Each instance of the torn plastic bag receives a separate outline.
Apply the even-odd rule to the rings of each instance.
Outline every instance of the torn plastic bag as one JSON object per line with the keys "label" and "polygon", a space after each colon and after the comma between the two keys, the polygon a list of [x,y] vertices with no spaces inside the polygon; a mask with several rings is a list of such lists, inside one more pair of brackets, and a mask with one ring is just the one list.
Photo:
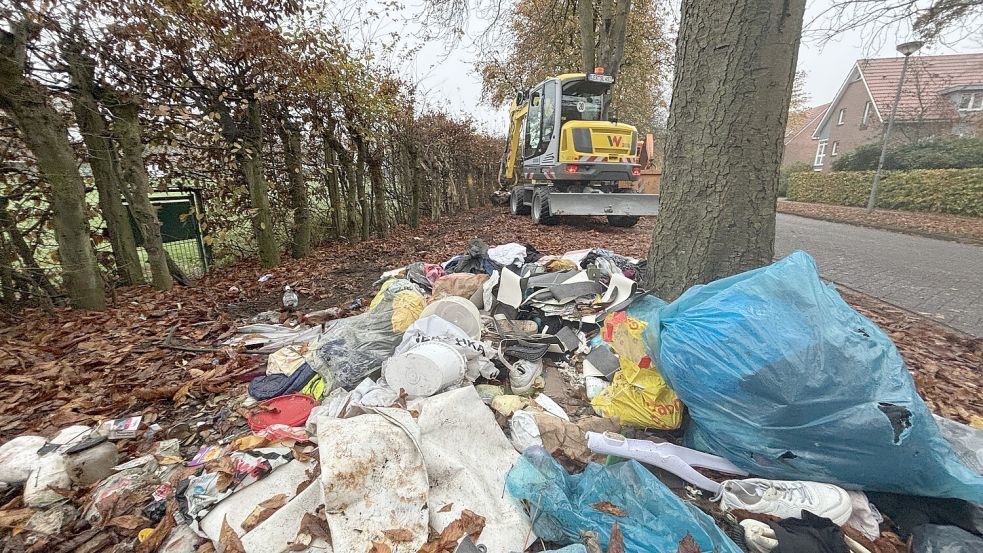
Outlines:
{"label": "torn plastic bag", "polygon": [[912,553],[975,553],[983,551],[983,539],[955,526],[940,526],[928,524],[916,528],[913,532],[914,537],[912,547]]}
{"label": "torn plastic bag", "polygon": [[949,443],[961,461],[978,474],[983,474],[983,430],[978,429],[937,415],[933,415],[942,435]]}
{"label": "torn plastic bag", "polygon": [[0,446],[0,482],[13,483],[22,483],[26,481],[35,465],[41,460],[38,451],[48,441],[43,437],[26,435],[14,438]]}
{"label": "torn plastic bag", "polygon": [[495,356],[495,352],[491,350],[482,342],[474,340],[462,329],[456,325],[436,315],[432,315],[416,320],[405,332],[400,343],[393,352],[393,357],[407,352],[419,345],[431,341],[438,341],[454,347],[460,353],[467,359],[466,377],[472,382],[481,377],[492,379],[498,376],[498,370],[491,360]]}
{"label": "torn plastic bag", "polygon": [[485,274],[453,273],[442,277],[437,280],[433,287],[431,302],[451,296],[461,297],[466,299],[470,299],[477,293],[482,290],[484,283],[489,279],[489,275]]}
{"label": "torn plastic bag", "polygon": [[804,252],[796,252],[774,264],[691,289],[651,317],[643,334],[664,378],[688,408],[693,419],[686,436],[687,445],[725,457],[753,474],[775,479],[824,481],[848,487],[983,502],[983,479],[960,462],[942,436],[892,341],[874,324],[846,304],[832,286],[822,284],[814,260]]}
{"label": "torn plastic bag", "polygon": [[230,453],[230,465],[234,471],[231,475],[231,482],[228,481],[228,473],[218,471],[208,472],[204,470],[180,483],[176,494],[182,514],[196,523],[207,516],[213,506],[239,491],[266,477],[279,467],[294,459],[290,448],[258,448],[250,450]]}
{"label": "torn plastic bag", "polygon": [[[702,553],[737,553],[741,551],[715,524],[711,518],[695,507],[677,497],[650,472],[634,460],[607,466],[590,463],[582,474],[570,475],[543,448],[531,447],[525,451],[506,478],[506,488],[511,495],[527,502],[537,513],[533,525],[535,535],[546,541],[567,545],[580,542],[580,530],[597,532],[603,547],[607,548],[613,523],[617,521],[623,531],[625,552],[662,552],[677,551],[682,540],[690,533]],[[626,513],[625,517],[618,517],[591,507],[600,502],[609,502]]]}
{"label": "torn plastic bag", "polygon": [[324,378],[326,389],[341,387],[350,390],[375,371],[380,369],[384,360],[391,356],[406,327],[401,325],[411,318],[407,326],[416,320],[409,311],[401,312],[397,308],[396,296],[405,291],[417,294],[415,286],[407,280],[388,280],[370,310],[359,315],[333,321],[330,327],[315,341],[305,357],[310,366]]}

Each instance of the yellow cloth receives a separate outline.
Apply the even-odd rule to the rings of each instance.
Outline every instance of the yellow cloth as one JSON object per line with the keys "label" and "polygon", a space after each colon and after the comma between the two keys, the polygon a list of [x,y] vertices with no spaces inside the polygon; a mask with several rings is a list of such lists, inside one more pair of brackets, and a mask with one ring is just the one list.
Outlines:
{"label": "yellow cloth", "polygon": [[425,301],[423,296],[417,292],[412,290],[406,290],[396,293],[393,299],[393,312],[391,318],[392,327],[394,332],[399,333],[405,332],[420,316],[425,306]]}

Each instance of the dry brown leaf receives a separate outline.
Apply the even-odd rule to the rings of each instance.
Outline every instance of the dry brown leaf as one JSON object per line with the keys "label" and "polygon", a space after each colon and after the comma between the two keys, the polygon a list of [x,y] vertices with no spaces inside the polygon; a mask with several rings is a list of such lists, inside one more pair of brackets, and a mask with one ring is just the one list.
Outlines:
{"label": "dry brown leaf", "polygon": [[409,529],[402,528],[398,529],[383,530],[384,536],[390,541],[398,543],[408,542],[413,539],[413,533]]}
{"label": "dry brown leaf", "polygon": [[115,526],[129,530],[133,530],[138,528],[149,527],[150,521],[144,517],[136,515],[122,515],[115,517],[108,522],[106,526]]}
{"label": "dry brown leaf", "polygon": [[624,517],[628,515],[624,510],[608,501],[602,501],[591,505],[592,508],[598,511],[613,515],[619,517]]}
{"label": "dry brown leaf", "polygon": [[287,503],[287,498],[286,494],[278,494],[258,504],[241,524],[243,531],[247,533],[267,519],[279,509]]}
{"label": "dry brown leaf", "polygon": [[216,551],[213,542],[208,539],[197,548],[196,553],[215,553]]}
{"label": "dry brown leaf", "polygon": [[439,513],[450,512],[453,508],[454,503],[449,503],[441,507],[437,512]]}
{"label": "dry brown leaf", "polygon": [[223,547],[223,553],[245,553],[244,548],[239,536],[229,524],[226,516],[223,520],[219,537],[219,542]]}
{"label": "dry brown leaf", "polygon": [[21,508],[12,510],[0,511],[0,527],[9,528],[15,528],[20,527],[29,520],[35,511],[30,508]]}
{"label": "dry brown leaf", "polygon": [[612,526],[610,533],[610,537],[608,546],[607,553],[625,553],[624,539],[622,531],[617,521],[615,521]]}
{"label": "dry brown leaf", "polygon": [[390,546],[383,542],[372,542],[372,546],[370,548],[366,553],[392,553],[392,550]]}
{"label": "dry brown leaf", "polygon": [[677,553],[701,553],[701,549],[700,547],[691,534],[688,531],[681,541],[677,549]]}
{"label": "dry brown leaf", "polygon": [[191,386],[193,385],[194,381],[189,381],[178,389],[173,396],[172,400],[175,404],[179,406],[186,402],[190,393]]}
{"label": "dry brown leaf", "polygon": [[297,536],[294,541],[296,543],[305,543],[309,545],[315,539],[321,539],[330,544],[332,543],[330,529],[326,520],[320,516],[310,513],[305,513],[301,521]]}

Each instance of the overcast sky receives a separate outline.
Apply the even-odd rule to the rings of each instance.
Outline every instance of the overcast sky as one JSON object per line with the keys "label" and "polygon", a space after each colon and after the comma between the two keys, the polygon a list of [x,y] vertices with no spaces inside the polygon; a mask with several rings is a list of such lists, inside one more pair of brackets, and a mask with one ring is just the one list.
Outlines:
{"label": "overcast sky", "polygon": [[[414,60],[404,60],[403,71],[419,83],[422,91],[431,103],[443,102],[452,112],[473,114],[489,131],[504,132],[506,113],[505,109],[481,103],[481,78],[474,70],[475,53],[463,45],[449,50],[441,44],[430,44],[422,49]],[[867,57],[886,57],[898,55],[895,50],[895,44],[913,39],[906,29],[877,33],[875,38],[870,30],[845,32],[830,40],[822,41],[817,30],[822,24],[813,22],[807,30],[799,51],[798,68],[808,73],[805,89],[815,106],[830,101],[855,61]],[[983,51],[983,32],[974,37],[950,39],[951,45],[924,48],[919,54],[945,54]],[[805,20],[809,25],[829,4],[829,0],[815,0],[809,2]],[[487,23],[473,17],[468,32],[474,34],[487,27]],[[411,4],[407,9],[410,21],[419,9]]]}

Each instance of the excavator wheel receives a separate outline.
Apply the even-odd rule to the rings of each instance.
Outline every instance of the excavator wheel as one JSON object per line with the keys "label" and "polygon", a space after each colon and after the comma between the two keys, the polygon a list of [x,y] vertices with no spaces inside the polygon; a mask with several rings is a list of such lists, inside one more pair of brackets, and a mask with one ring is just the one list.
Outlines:
{"label": "excavator wheel", "polygon": [[549,193],[548,189],[542,188],[536,188],[533,194],[532,206],[531,211],[533,222],[539,225],[553,225],[557,223],[557,217],[550,215],[549,200]]}
{"label": "excavator wheel", "polygon": [[517,188],[513,188],[510,195],[510,211],[512,215],[525,215],[530,213],[531,209],[532,208],[524,203],[524,190]]}

